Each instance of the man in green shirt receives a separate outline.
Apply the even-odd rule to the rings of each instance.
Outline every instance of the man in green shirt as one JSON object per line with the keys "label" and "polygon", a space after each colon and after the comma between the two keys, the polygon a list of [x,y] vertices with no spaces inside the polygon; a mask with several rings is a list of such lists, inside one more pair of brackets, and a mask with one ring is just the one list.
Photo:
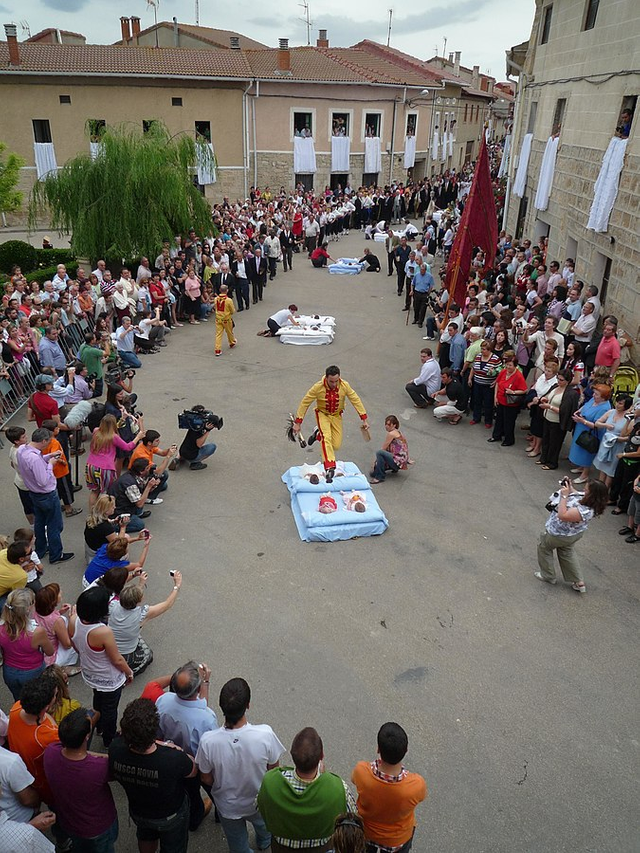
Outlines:
{"label": "man in green shirt", "polygon": [[80,348],[79,353],[79,359],[85,366],[89,374],[95,374],[94,397],[101,397],[103,390],[103,382],[104,374],[103,365],[107,360],[109,355],[108,350],[101,348],[94,333],[87,333],[85,336],[85,341]]}

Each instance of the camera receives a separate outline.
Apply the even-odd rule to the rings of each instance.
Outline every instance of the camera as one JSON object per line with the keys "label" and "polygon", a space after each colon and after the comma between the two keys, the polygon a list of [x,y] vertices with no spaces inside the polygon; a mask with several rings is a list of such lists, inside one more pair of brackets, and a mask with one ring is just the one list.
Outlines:
{"label": "camera", "polygon": [[89,384],[90,383],[94,383],[97,378],[97,373],[94,372],[89,374],[85,377],[85,381]]}
{"label": "camera", "polygon": [[221,429],[223,426],[223,418],[216,415],[199,404],[178,414],[178,428],[183,429],[192,430],[197,432],[201,432],[209,425],[216,429]]}
{"label": "camera", "polygon": [[117,384],[123,379],[130,379],[136,376],[136,371],[131,368],[124,368],[120,366],[114,366],[106,372],[105,377],[107,384]]}

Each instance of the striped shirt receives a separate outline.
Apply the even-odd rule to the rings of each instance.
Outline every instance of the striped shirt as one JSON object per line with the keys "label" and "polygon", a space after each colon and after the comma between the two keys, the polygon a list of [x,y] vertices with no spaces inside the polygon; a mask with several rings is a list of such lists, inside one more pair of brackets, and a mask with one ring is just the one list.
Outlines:
{"label": "striped shirt", "polygon": [[500,371],[502,366],[502,360],[492,352],[488,360],[482,360],[482,353],[478,353],[473,363],[474,381],[481,385],[490,385],[494,383],[497,375]]}

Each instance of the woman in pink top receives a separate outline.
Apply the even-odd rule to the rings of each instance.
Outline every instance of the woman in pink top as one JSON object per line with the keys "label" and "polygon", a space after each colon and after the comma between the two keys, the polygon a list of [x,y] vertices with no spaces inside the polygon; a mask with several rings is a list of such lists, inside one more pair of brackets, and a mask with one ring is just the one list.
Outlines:
{"label": "woman in pink top", "polygon": [[115,460],[117,448],[127,451],[132,451],[145,435],[142,418],[137,418],[140,429],[134,440],[126,442],[121,439],[117,432],[117,422],[114,415],[106,415],[102,418],[99,427],[94,430],[85,470],[86,485],[89,491],[89,504],[92,508],[99,495],[107,492],[111,484],[117,478]]}
{"label": "woman in pink top", "polygon": [[33,619],[34,593],[27,588],[12,591],[8,596],[2,611],[2,624],[0,624],[0,649],[3,659],[3,678],[15,701],[20,700],[23,684],[43,673],[45,666],[44,655],[53,654],[53,646],[44,629],[36,624]]}
{"label": "woman in pink top", "polygon": [[193,267],[189,267],[188,274],[184,284],[185,290],[185,294],[187,298],[185,308],[190,324],[199,324],[199,321],[195,319],[195,315],[200,316],[201,310],[201,287],[200,280],[194,271]]}
{"label": "woman in pink top", "polygon": [[50,583],[41,588],[35,595],[35,613],[34,617],[37,624],[44,628],[54,648],[52,655],[46,654],[44,659],[46,665],[56,664],[63,667],[69,677],[80,672],[80,668],[73,665],[77,663],[78,657],[77,652],[73,647],[68,632],[68,615],[73,609],[67,604],[60,605],[62,598],[60,586],[56,583]]}

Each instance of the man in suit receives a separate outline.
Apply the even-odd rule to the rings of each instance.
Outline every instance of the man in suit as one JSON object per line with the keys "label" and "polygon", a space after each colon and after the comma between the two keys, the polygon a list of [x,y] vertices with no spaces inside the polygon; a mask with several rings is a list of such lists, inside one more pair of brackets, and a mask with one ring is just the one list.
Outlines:
{"label": "man in suit", "polygon": [[245,306],[248,311],[250,306],[249,289],[249,273],[250,259],[245,251],[243,253],[242,258],[233,260],[231,268],[235,278],[236,292],[236,297],[238,305],[238,312],[245,310]]}
{"label": "man in suit", "polygon": [[230,272],[228,264],[222,263],[220,267],[220,272],[213,276],[213,287],[215,295],[219,296],[221,291],[221,287],[223,284],[227,286],[229,297],[232,297],[235,291],[236,283],[235,276]]}
{"label": "man in suit", "polygon": [[249,276],[252,286],[253,305],[263,300],[263,290],[266,285],[267,269],[267,261],[262,255],[261,247],[256,245],[254,249],[254,256],[245,262],[245,269],[248,265]]}
{"label": "man in suit", "polygon": [[296,243],[295,238],[291,230],[291,222],[286,222],[283,229],[281,231],[279,237],[281,247],[283,262],[283,269],[286,273],[287,270],[292,271],[292,256]]}

